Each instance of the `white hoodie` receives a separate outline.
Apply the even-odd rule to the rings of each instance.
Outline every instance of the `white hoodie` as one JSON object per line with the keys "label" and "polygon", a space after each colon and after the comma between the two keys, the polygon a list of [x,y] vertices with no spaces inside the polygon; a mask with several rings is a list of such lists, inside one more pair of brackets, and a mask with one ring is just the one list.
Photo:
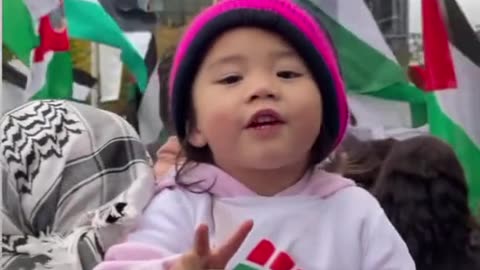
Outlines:
{"label": "white hoodie", "polygon": [[201,182],[191,187],[196,190],[211,187],[208,193],[195,193],[176,186],[170,180],[167,188],[157,194],[145,211],[135,231],[130,234],[126,242],[112,247],[106,255],[106,261],[99,265],[95,270],[150,269],[168,269],[172,262],[181,254],[191,249],[195,228],[202,223],[209,224],[211,243],[221,243],[230,235],[246,220],[253,219],[254,227],[236,254],[231,259],[225,269],[243,270],[256,269],[292,270],[414,270],[415,266],[406,245],[388,220],[379,204],[367,191],[355,186],[353,182],[340,176],[328,173],[318,169],[302,178],[297,184],[272,197],[259,196],[219,169],[211,165],[201,164],[189,172],[182,179],[190,183]]}

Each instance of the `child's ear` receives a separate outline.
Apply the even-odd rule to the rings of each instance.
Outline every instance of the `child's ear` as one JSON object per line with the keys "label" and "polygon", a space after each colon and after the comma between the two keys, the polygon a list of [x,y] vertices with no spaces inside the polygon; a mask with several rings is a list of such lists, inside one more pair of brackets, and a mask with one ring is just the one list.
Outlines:
{"label": "child's ear", "polygon": [[207,139],[199,129],[195,127],[191,128],[190,128],[187,134],[188,134],[188,142],[193,146],[199,148],[201,148],[207,145]]}

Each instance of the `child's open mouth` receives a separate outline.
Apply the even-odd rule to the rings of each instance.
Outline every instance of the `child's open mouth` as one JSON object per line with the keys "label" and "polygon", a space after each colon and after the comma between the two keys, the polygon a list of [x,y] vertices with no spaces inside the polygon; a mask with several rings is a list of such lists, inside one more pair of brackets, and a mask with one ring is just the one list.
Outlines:
{"label": "child's open mouth", "polygon": [[275,125],[284,124],[285,122],[280,115],[280,114],[275,111],[271,109],[265,109],[257,112],[251,117],[249,122],[248,123],[247,128],[261,128],[270,126]]}

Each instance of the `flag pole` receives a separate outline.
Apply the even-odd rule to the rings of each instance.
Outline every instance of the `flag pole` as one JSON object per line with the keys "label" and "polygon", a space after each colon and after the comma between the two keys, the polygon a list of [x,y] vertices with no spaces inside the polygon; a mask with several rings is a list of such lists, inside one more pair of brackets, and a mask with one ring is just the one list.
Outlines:
{"label": "flag pole", "polygon": [[91,90],[91,105],[96,108],[98,107],[99,94],[100,90],[100,73],[99,48],[99,44],[95,42],[92,42],[91,45],[92,50],[91,57],[91,73],[93,77],[97,79],[97,81]]}

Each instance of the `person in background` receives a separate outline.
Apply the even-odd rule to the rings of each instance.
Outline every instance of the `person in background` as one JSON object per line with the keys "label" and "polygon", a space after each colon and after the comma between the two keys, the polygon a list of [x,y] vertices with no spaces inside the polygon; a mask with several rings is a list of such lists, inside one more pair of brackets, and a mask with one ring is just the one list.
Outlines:
{"label": "person in background", "polygon": [[391,148],[398,140],[393,138],[379,139],[361,139],[354,129],[358,128],[357,123],[357,119],[351,110],[349,116],[349,127],[346,136],[334,154],[333,162],[328,165],[327,170],[338,173],[345,177],[353,180],[358,185],[368,190],[370,190],[373,186],[383,163]]}
{"label": "person in background", "polygon": [[384,161],[391,149],[398,141],[398,140],[392,138],[363,141],[348,133],[337,151],[343,155],[342,167],[336,170],[345,177],[354,180],[356,184],[370,191],[374,185]]}
{"label": "person in background", "polygon": [[[160,107],[160,117],[165,127],[156,142],[148,145],[147,148],[153,159],[155,175],[160,182],[168,171],[174,168],[176,164],[180,165],[183,161],[180,143],[175,135],[175,131],[169,112],[168,83],[168,79],[172,65],[175,49],[174,47],[166,51],[159,66],[159,71],[162,76],[160,76],[160,99],[159,103]],[[165,139],[166,135],[169,137]]]}
{"label": "person in background", "polygon": [[163,190],[157,193],[146,209],[136,228],[123,243],[111,248],[97,270],[116,269],[237,269],[267,268],[274,269],[324,269],[413,270],[415,266],[406,246],[373,196],[346,178],[325,171],[319,166],[339,145],[345,133],[348,120],[348,110],[344,85],[334,48],[324,29],[304,10],[292,1],[280,0],[223,0],[205,9],[194,19],[178,46],[170,74],[170,110],[176,133],[186,161],[165,177]]}
{"label": "person in background", "polygon": [[464,173],[460,163],[452,149],[439,139],[429,136],[418,136],[395,144],[383,164],[378,178],[372,190],[373,195],[378,199],[392,223],[405,240],[414,259],[418,270],[471,270],[480,269],[479,258],[480,252],[478,238],[479,226],[475,221],[468,204],[468,190]]}
{"label": "person in background", "polygon": [[[171,48],[166,50],[162,56],[161,61],[158,67],[158,71],[160,74],[160,83],[159,106],[160,118],[163,124],[164,128],[160,133],[155,141],[147,145],[146,147],[154,163],[157,163],[158,155],[164,153],[158,150],[165,144],[169,144],[166,149],[171,149],[174,145],[175,141],[167,140],[175,135],[175,134],[169,114],[168,89],[168,78],[171,69],[175,48]],[[165,158],[164,154],[162,157]]]}

